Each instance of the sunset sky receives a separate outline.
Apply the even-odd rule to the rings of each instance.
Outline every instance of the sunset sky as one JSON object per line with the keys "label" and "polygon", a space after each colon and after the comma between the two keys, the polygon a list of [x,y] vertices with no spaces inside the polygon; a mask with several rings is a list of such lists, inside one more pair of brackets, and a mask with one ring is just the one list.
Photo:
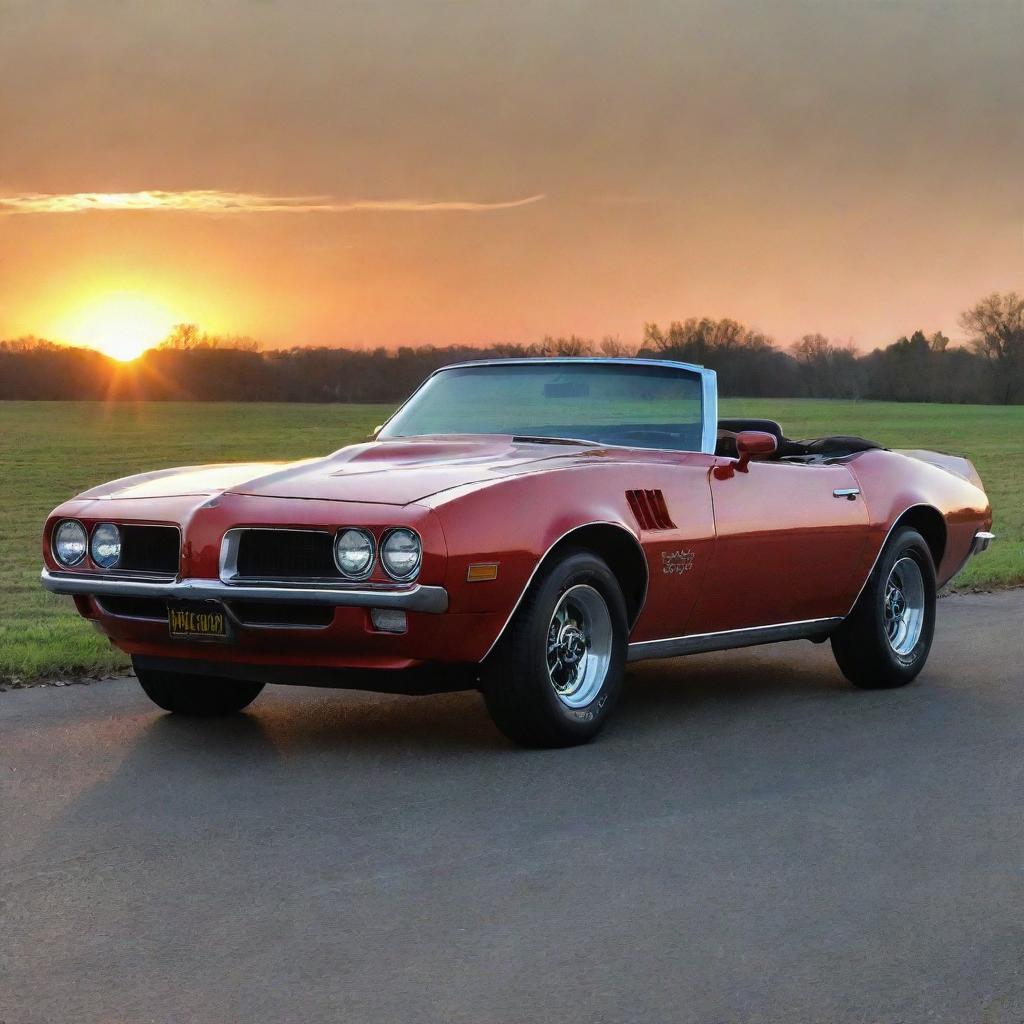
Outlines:
{"label": "sunset sky", "polygon": [[549,332],[638,339],[644,321],[729,315],[774,334],[782,344],[814,330],[870,348],[919,328],[957,334],[956,315],[981,294],[1024,287],[1024,3],[915,0],[653,2],[308,0],[0,0],[0,338],[30,333],[98,345],[120,330],[147,343],[175,322],[193,321],[210,331],[253,335],[271,345],[532,341]]}

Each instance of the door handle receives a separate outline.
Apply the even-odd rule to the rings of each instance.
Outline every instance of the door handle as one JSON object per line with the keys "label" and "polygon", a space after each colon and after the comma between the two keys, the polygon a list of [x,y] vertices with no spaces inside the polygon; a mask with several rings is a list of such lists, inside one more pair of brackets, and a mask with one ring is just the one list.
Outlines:
{"label": "door handle", "polygon": [[833,490],[833,496],[836,498],[845,498],[850,501],[856,500],[857,497],[860,493],[860,489],[855,487],[848,488],[837,488]]}

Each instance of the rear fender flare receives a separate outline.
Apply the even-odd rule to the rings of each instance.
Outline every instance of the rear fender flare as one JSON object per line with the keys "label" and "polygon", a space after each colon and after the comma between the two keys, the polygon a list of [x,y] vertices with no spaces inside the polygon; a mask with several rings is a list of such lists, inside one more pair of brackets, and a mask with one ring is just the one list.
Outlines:
{"label": "rear fender flare", "polygon": [[877,551],[869,569],[845,618],[852,613],[877,566],[880,559],[893,533],[902,526],[912,526],[922,534],[931,552],[933,561],[937,571],[945,551],[946,539],[946,522],[940,511],[929,503],[919,503],[910,506],[897,516],[887,531]]}

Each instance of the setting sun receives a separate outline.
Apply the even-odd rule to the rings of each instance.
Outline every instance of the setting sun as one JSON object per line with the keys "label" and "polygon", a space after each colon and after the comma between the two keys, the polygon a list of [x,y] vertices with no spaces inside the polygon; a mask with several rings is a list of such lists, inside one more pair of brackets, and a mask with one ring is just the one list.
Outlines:
{"label": "setting sun", "polygon": [[94,348],[115,359],[126,361],[134,359],[166,337],[180,318],[160,302],[144,294],[123,292],[109,294],[85,304],[65,318],[60,326],[60,337],[70,343]]}

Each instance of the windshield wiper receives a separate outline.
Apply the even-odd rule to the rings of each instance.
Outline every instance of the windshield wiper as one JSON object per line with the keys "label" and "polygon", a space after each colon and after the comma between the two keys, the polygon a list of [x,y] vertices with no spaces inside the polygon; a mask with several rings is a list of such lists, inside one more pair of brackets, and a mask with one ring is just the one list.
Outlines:
{"label": "windshield wiper", "polygon": [[514,435],[512,439],[513,443],[520,442],[546,444],[600,446],[599,442],[589,440],[570,438],[543,436],[519,435]]}

